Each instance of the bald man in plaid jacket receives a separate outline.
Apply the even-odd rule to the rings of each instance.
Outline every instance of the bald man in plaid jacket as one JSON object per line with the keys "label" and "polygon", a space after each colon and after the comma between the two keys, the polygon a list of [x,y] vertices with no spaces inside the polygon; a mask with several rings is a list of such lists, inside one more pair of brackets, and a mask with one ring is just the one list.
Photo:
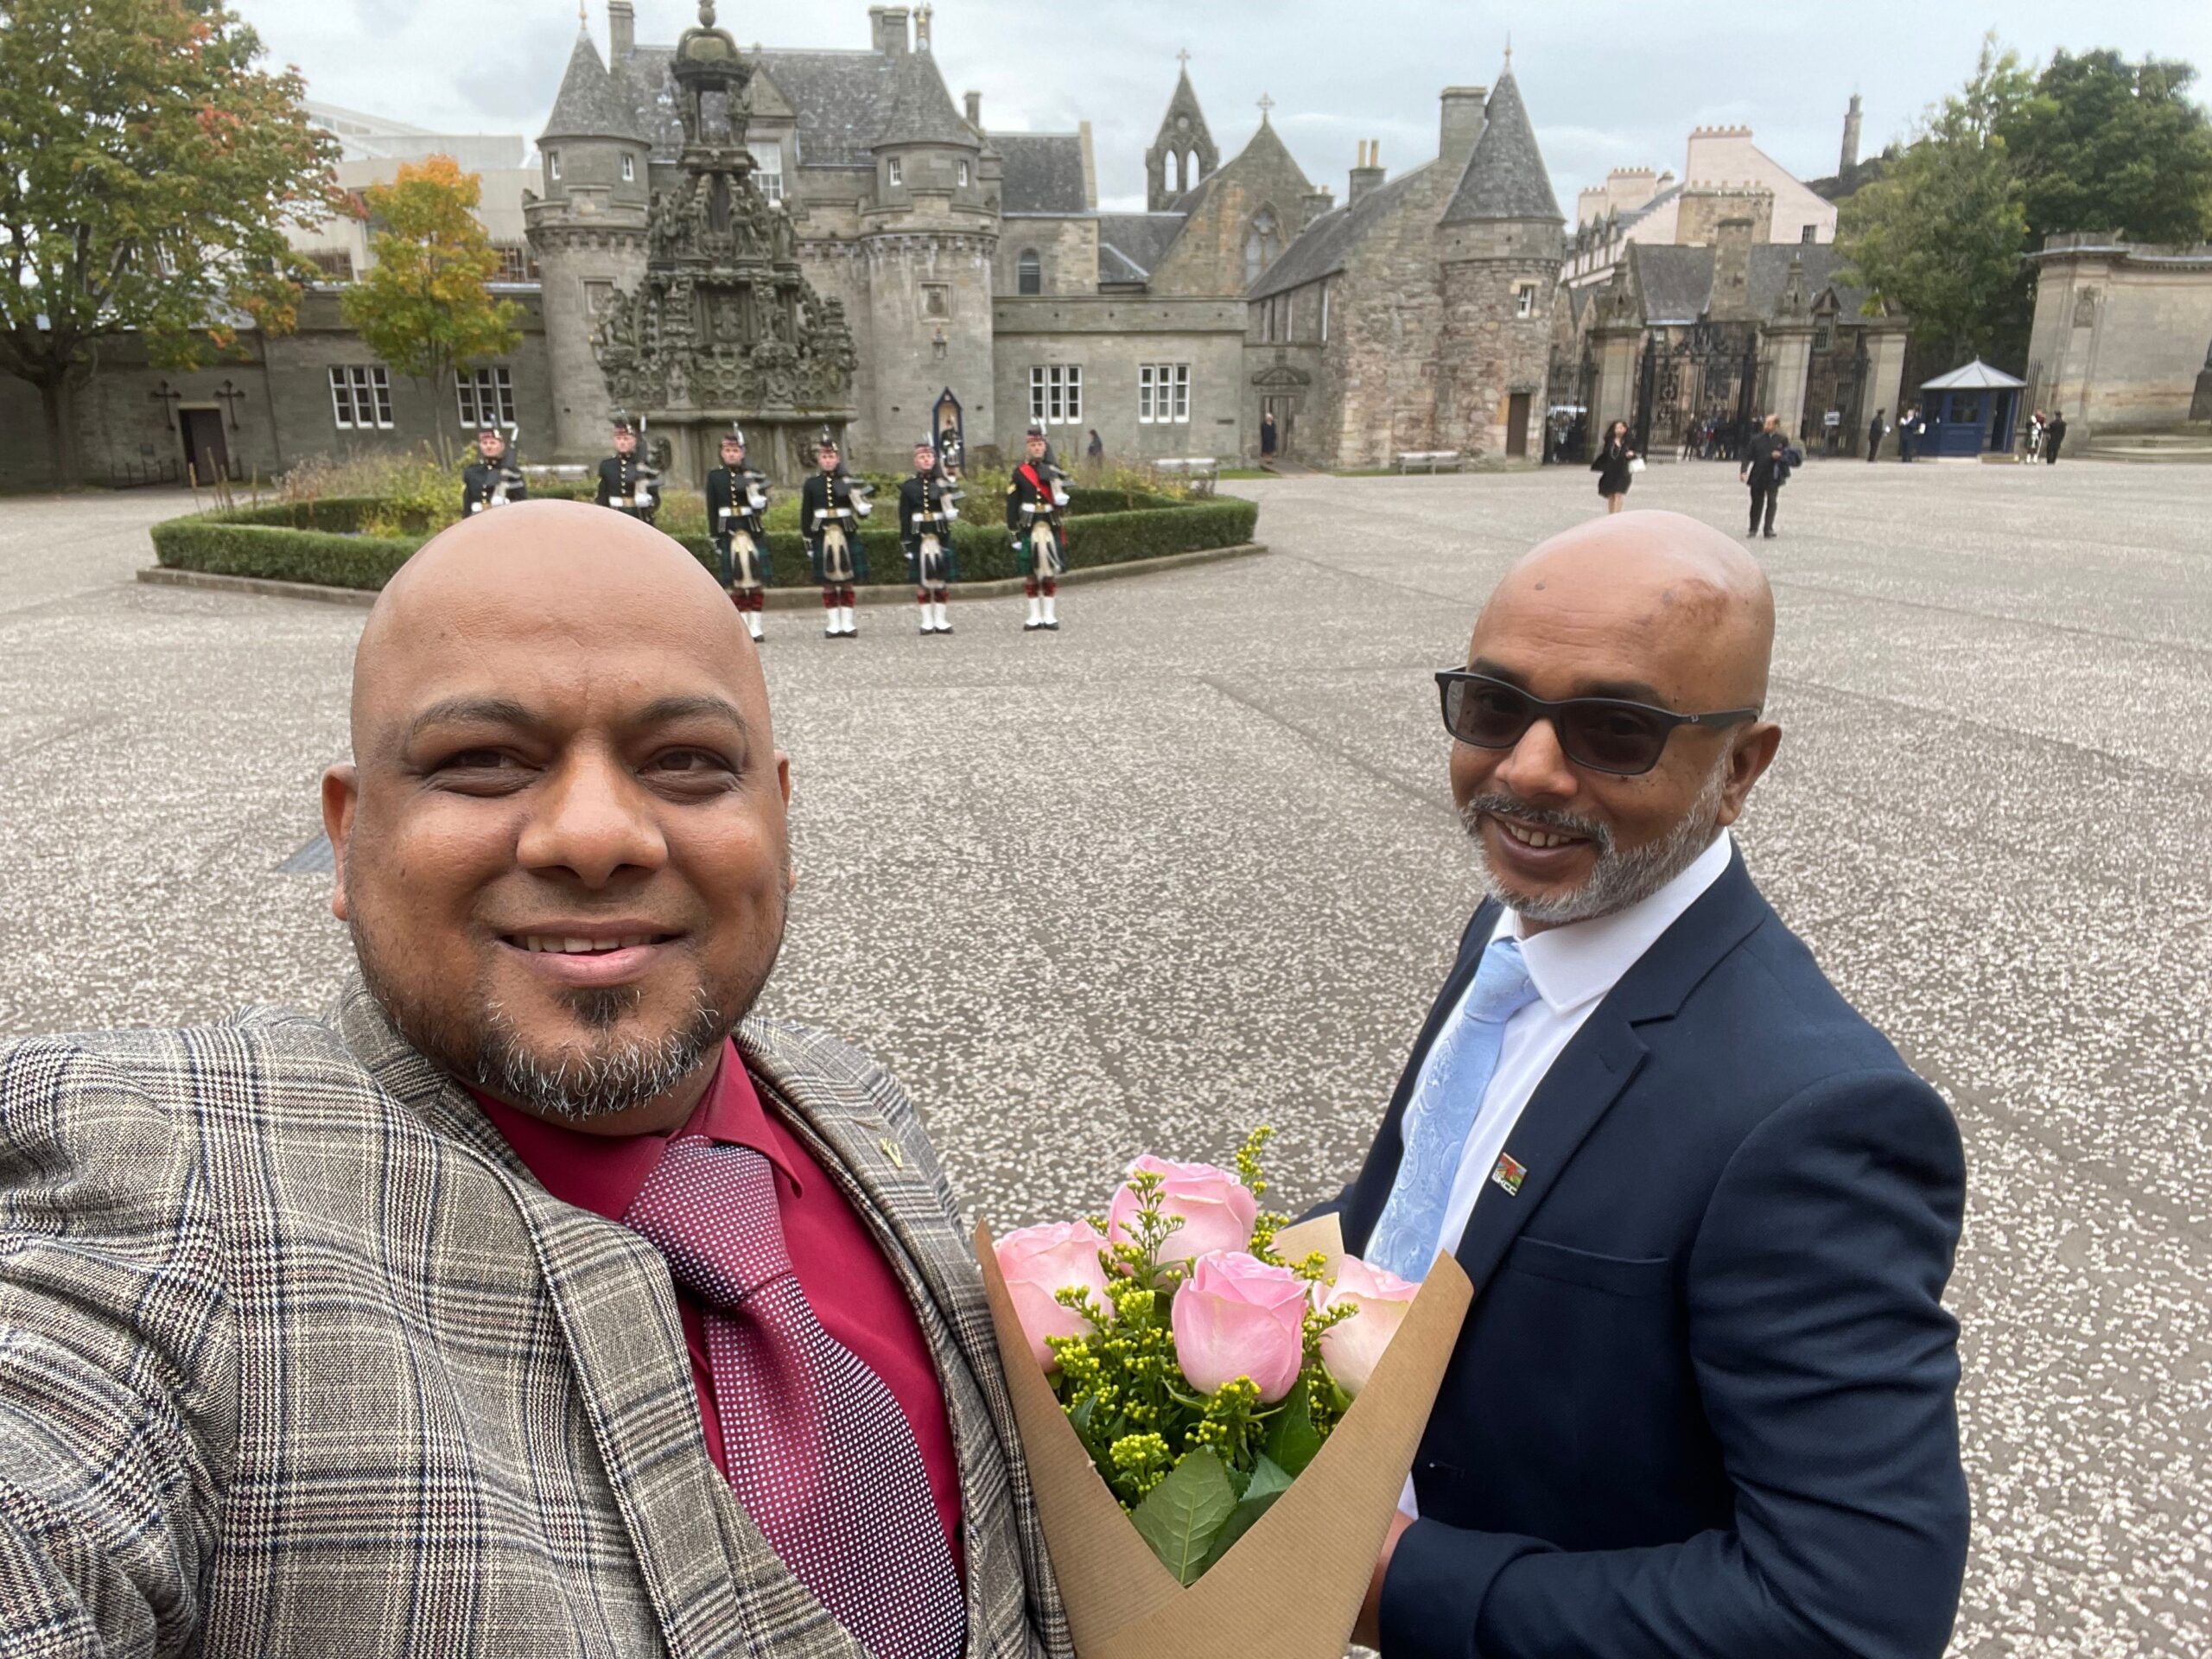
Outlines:
{"label": "bald man in plaid jacket", "polygon": [[[789,786],[749,644],[710,576],[650,527],[569,503],[525,503],[449,531],[386,588],[356,661],[353,765],[325,778],[325,820],[341,857],[334,908],[352,929],[361,972],[325,1017],[256,1009],[215,1027],[35,1039],[0,1050],[0,1652],[13,1656],[376,1656],[863,1659],[868,1618],[906,1611],[850,1605],[741,1493],[747,1460],[791,1459],[789,1445],[746,1444],[728,1357],[673,1259],[635,1226],[552,1191],[599,1160],[656,1170],[666,1146],[724,1147],[720,1130],[693,1137],[709,1102],[741,1095],[772,1154],[790,1257],[819,1329],[873,1388],[861,1406],[896,1432],[912,1503],[894,1518],[878,1490],[814,1492],[884,1531],[868,1573],[933,1556],[946,1602],[902,1652],[1050,1659],[1069,1652],[974,1264],[939,1165],[902,1090],[862,1056],[823,1035],[744,1014],[777,952],[790,877],[782,816]],[[915,1363],[894,1369],[809,1262],[826,1224],[860,1245],[893,1301]],[[551,635],[588,642],[569,658],[543,648]]]}

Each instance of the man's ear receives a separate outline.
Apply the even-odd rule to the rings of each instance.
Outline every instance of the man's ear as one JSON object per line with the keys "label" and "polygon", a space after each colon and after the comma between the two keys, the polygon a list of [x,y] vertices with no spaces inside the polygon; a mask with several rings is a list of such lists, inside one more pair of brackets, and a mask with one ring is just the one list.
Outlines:
{"label": "man's ear", "polygon": [[359,802],[358,769],[350,763],[339,763],[327,768],[321,779],[321,803],[325,835],[333,849],[334,875],[331,900],[332,913],[338,920],[349,921],[346,880],[348,842]]}
{"label": "man's ear", "polygon": [[1728,772],[1717,822],[1720,827],[1729,826],[1739,817],[1751,790],[1771,764],[1777,751],[1782,734],[1779,725],[1767,721],[1752,723],[1738,736],[1728,756]]}

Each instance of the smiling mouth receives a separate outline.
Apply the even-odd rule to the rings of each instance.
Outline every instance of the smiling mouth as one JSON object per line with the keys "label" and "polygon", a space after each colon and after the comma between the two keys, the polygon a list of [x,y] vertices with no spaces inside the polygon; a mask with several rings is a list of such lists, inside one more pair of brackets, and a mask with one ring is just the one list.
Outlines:
{"label": "smiling mouth", "polygon": [[1536,850],[1546,850],[1586,842],[1588,838],[1525,827],[1501,816],[1491,814],[1492,821],[1497,824],[1502,833],[1518,844]]}
{"label": "smiling mouth", "polygon": [[541,934],[503,934],[502,941],[512,948],[529,953],[582,957],[603,956],[624,950],[669,943],[677,936],[666,933],[635,933],[615,936],[599,937]]}

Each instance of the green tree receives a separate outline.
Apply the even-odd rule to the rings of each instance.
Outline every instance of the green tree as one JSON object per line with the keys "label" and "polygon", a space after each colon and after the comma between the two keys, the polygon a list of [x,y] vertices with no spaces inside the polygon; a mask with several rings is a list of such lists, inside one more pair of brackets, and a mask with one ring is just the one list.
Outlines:
{"label": "green tree", "polygon": [[1993,35],[1983,45],[1974,76],[1966,87],[1929,112],[1917,134],[1878,180],[1846,200],[1840,207],[1837,243],[1847,263],[1846,278],[1868,289],[1870,299],[1910,318],[1916,338],[1947,358],[1973,355],[2017,362],[2024,353],[2033,304],[2023,192],[2003,132],[2031,96],[2033,82],[2015,53],[1999,48]]}
{"label": "green tree", "polygon": [[266,73],[253,67],[263,51],[257,35],[215,0],[0,0],[0,372],[35,385],[41,397],[50,464],[57,486],[75,481],[72,404],[104,340],[136,330],[159,367],[192,367],[237,349],[234,322],[245,316],[270,334],[294,327],[302,268],[286,245],[287,221],[319,222],[334,200],[329,177],[335,144],[308,125],[297,72]]}
{"label": "green tree", "polygon": [[[460,372],[517,349],[520,307],[493,296],[489,288],[501,258],[473,212],[480,200],[480,178],[461,171],[451,157],[433,155],[419,164],[402,164],[392,185],[371,187],[363,193],[372,221],[378,226],[371,235],[372,265],[343,299],[344,315],[376,356],[418,382],[428,380],[435,405]],[[442,418],[435,426],[440,459],[451,461],[450,434]]]}
{"label": "green tree", "polygon": [[2076,56],[2060,50],[2037,78],[2033,94],[2005,118],[2002,130],[2021,186],[2031,250],[2050,233],[2116,231],[2130,240],[2188,245],[2212,238],[2212,123],[2187,94],[2196,72],[2186,62],[2152,60],[2131,66],[2116,50],[2101,49]]}

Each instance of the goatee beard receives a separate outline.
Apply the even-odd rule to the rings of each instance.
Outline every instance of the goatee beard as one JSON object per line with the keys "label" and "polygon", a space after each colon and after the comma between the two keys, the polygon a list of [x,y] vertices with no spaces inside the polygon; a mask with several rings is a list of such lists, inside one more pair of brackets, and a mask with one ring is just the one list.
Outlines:
{"label": "goatee beard", "polygon": [[[1619,852],[1610,828],[1597,820],[1531,806],[1509,792],[1494,791],[1472,798],[1459,809],[1464,828],[1478,842],[1482,882],[1488,895],[1528,920],[1552,926],[1593,919],[1631,907],[1659,891],[1696,861],[1719,832],[1718,817],[1728,775],[1727,757],[1723,755],[1688,811],[1663,836],[1630,851]],[[1516,891],[1500,880],[1481,843],[1481,820],[1490,815],[1503,815],[1535,828],[1586,839],[1595,850],[1592,871],[1580,886],[1563,894],[1531,896]]]}

